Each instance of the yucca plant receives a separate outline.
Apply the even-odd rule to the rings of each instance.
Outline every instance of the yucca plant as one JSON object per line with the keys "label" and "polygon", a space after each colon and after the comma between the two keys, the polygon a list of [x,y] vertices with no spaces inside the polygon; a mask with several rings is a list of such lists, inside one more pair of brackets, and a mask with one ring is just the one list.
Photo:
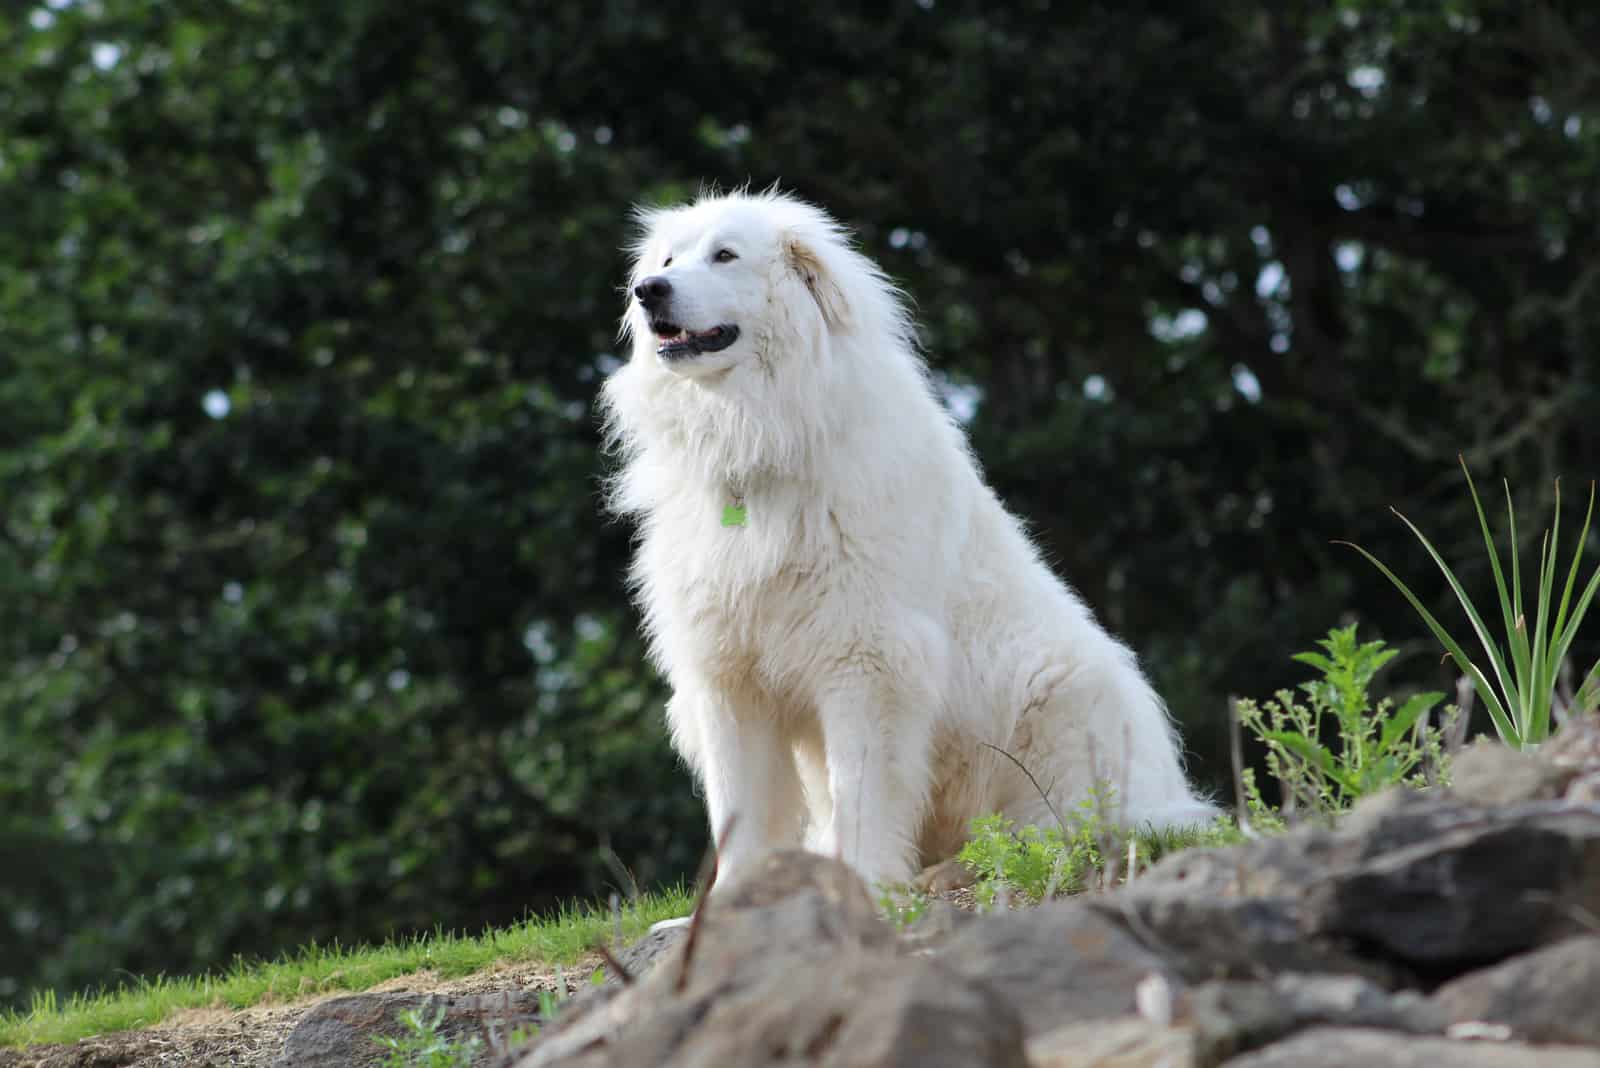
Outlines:
{"label": "yucca plant", "polygon": [[[1478,516],[1500,604],[1505,637],[1501,645],[1446,562],[1420,529],[1397,510],[1391,509],[1410,528],[1439,567],[1464,610],[1485,653],[1495,683],[1410,590],[1390,569],[1365,549],[1347,542],[1380,570],[1410,602],[1459,667],[1468,676],[1489,712],[1503,742],[1519,749],[1535,748],[1549,736],[1556,677],[1600,583],[1599,565],[1574,603],[1573,598],[1594,505],[1595,489],[1591,481],[1588,510],[1558,604],[1554,601],[1560,514],[1560,483],[1556,483],[1554,517],[1542,540],[1538,572],[1535,613],[1531,629],[1525,612],[1515,515],[1508,483],[1505,487],[1510,543],[1511,584],[1509,589],[1482,504],[1463,457],[1461,463]],[[1593,683],[1600,666],[1600,661],[1585,674],[1584,699],[1592,704],[1596,690]]]}

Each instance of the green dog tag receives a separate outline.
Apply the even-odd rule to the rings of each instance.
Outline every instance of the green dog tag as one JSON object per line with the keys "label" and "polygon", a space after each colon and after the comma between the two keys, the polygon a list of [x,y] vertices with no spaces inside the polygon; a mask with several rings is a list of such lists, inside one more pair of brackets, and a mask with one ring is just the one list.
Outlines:
{"label": "green dog tag", "polygon": [[722,513],[721,524],[725,527],[741,527],[747,524],[747,508],[741,504],[725,506]]}

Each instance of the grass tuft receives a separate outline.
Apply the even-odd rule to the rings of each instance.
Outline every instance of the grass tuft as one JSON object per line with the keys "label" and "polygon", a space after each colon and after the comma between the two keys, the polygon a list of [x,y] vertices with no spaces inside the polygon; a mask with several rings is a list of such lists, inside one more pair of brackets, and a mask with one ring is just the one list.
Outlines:
{"label": "grass tuft", "polygon": [[[1380,570],[1413,607],[1463,673],[1469,677],[1503,743],[1518,749],[1534,749],[1548,738],[1552,725],[1553,700],[1559,671],[1600,586],[1600,565],[1596,567],[1574,603],[1572,599],[1586,547],[1595,503],[1595,486],[1591,482],[1588,505],[1560,596],[1556,601],[1561,501],[1559,480],[1555,486],[1555,505],[1551,524],[1541,540],[1539,564],[1531,587],[1536,603],[1532,619],[1526,614],[1519,542],[1509,484],[1505,488],[1511,580],[1509,589],[1484,508],[1463,458],[1462,464],[1491,567],[1502,626],[1501,634],[1495,633],[1439,551],[1413,522],[1395,511],[1436,564],[1467,617],[1485,655],[1488,670],[1470,658],[1464,648],[1401,579],[1371,553],[1359,546],[1349,545]],[[1580,711],[1587,713],[1600,704],[1600,664],[1599,660],[1587,673],[1579,695]]]}
{"label": "grass tuft", "polygon": [[1166,828],[1140,827],[1130,831],[1107,822],[1101,811],[1112,792],[1104,783],[1073,811],[1062,827],[1015,826],[1014,821],[997,814],[975,819],[959,859],[977,879],[973,889],[979,903],[986,908],[1016,898],[1031,904],[1056,897],[1115,886],[1135,878],[1137,870],[1184,849],[1232,845],[1244,840],[1244,835],[1229,817],[1219,817],[1212,824]]}

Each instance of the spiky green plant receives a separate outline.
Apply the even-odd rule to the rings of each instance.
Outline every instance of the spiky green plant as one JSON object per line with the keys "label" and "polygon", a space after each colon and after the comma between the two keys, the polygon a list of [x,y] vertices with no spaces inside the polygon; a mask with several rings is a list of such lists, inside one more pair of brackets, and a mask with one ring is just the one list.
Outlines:
{"label": "spiky green plant", "polygon": [[[1409,519],[1395,509],[1395,514],[1410,528],[1439,567],[1464,610],[1485,653],[1494,683],[1412,591],[1386,566],[1365,549],[1347,542],[1380,570],[1409,601],[1458,666],[1469,677],[1488,710],[1500,739],[1519,750],[1535,747],[1548,738],[1557,675],[1600,583],[1599,565],[1574,603],[1572,599],[1594,506],[1595,488],[1591,481],[1588,509],[1558,604],[1554,600],[1560,513],[1560,483],[1556,482],[1554,516],[1541,542],[1534,621],[1530,629],[1525,612],[1515,515],[1508,482],[1505,488],[1510,544],[1511,583],[1509,589],[1482,504],[1463,457],[1461,462],[1478,516],[1500,604],[1505,637],[1504,646],[1497,641],[1475,605],[1435,547]],[[1592,703],[1596,691],[1593,683],[1600,670],[1600,661],[1585,674],[1584,698]]]}

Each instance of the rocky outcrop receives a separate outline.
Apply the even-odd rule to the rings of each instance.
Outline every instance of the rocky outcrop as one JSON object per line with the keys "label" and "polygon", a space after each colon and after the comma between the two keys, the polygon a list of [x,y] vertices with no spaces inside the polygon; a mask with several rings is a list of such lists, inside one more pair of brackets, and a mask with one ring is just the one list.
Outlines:
{"label": "rocky outcrop", "polygon": [[1600,1067],[1600,803],[1592,798],[1593,766],[1555,745],[1536,758],[1484,747],[1463,756],[1463,786],[1452,793],[1392,793],[1361,804],[1335,831],[1308,827],[1246,845],[1175,856],[1115,892],[1056,901],[1024,911],[977,917],[936,909],[906,932],[883,921],[867,889],[840,863],[800,852],[780,855],[708,905],[692,928],[660,932],[624,956],[635,976],[573,998],[533,1044],[504,1059],[517,1068],[579,1068],[712,1065],[921,1066],[1264,1068],[1280,1065],[1419,1065]]}

